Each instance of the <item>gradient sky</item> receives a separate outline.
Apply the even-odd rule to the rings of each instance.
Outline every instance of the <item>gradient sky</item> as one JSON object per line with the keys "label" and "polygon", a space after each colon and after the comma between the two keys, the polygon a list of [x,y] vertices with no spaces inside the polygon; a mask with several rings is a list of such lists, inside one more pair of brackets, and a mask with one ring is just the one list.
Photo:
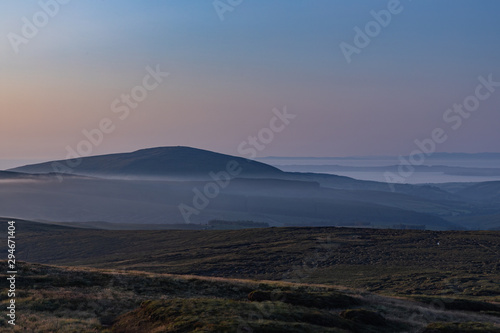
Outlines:
{"label": "gradient sky", "polygon": [[[402,10],[348,65],[339,47],[340,42],[353,43],[355,26],[364,27],[372,18],[369,11],[386,9],[389,1],[273,0],[245,0],[221,21],[210,0],[140,1],[106,0],[73,1],[60,7],[59,12],[15,53],[8,38],[9,33],[22,34],[23,16],[30,20],[41,8],[39,2],[10,0],[0,3],[0,113],[0,159],[34,159],[45,160],[65,158],[67,146],[75,147],[84,137],[81,130],[96,128],[101,119],[110,118],[116,127],[92,153],[97,154],[135,150],[146,147],[184,145],[237,155],[238,144],[268,125],[273,116],[272,109],[285,107],[297,116],[258,156],[294,156],[408,155],[415,147],[414,140],[427,138],[435,127],[445,127],[450,139],[437,147],[438,151],[459,152],[500,152],[500,88],[455,132],[442,119],[445,110],[474,92],[480,75],[500,79],[500,37],[500,1],[426,0],[401,0]],[[148,65],[170,72],[170,76],[122,121],[109,109],[113,100],[142,82]]]}

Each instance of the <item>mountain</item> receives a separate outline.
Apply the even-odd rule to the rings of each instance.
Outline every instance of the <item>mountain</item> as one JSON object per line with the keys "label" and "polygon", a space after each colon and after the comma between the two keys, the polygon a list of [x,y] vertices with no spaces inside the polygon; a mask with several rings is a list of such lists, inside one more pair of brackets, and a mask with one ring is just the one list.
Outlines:
{"label": "mountain", "polygon": [[67,160],[61,160],[24,166],[8,170],[11,171],[29,173],[48,173],[60,171],[70,173],[84,175],[116,177],[186,177],[201,177],[208,178],[211,171],[215,173],[233,168],[235,175],[248,177],[278,175],[283,171],[263,163],[242,158],[189,147],[176,146],[178,147],[163,147],[144,149],[128,153],[121,153],[87,157],[82,157],[79,161]]}
{"label": "mountain", "polygon": [[[500,227],[495,217],[500,213],[496,200],[486,200],[474,190],[487,185],[487,194],[494,198],[496,184],[453,187],[424,185],[396,184],[358,180],[347,177],[326,174],[286,172],[260,162],[189,147],[159,147],[124,153],[81,158],[79,165],[67,160],[30,165],[0,172],[0,215],[58,222],[108,223],[137,225],[160,224],[181,225],[187,223],[206,225],[210,220],[251,221],[277,226],[359,226],[385,228],[422,228],[442,230],[486,227],[491,230]],[[73,166],[63,178],[54,172],[53,166]],[[474,216],[488,216],[485,223],[476,223]],[[227,174],[235,169],[242,172],[232,172],[232,181],[226,181]]]}
{"label": "mountain", "polygon": [[211,178],[209,174],[227,171],[228,163],[234,161],[237,169],[242,171],[234,177],[257,178],[269,178],[316,182],[325,187],[349,190],[364,190],[390,192],[392,188],[396,192],[433,200],[442,200],[455,201],[459,199],[448,192],[429,186],[418,186],[403,184],[395,184],[390,186],[386,183],[370,181],[362,181],[347,177],[326,174],[291,172],[284,172],[277,168],[260,162],[195,148],[178,146],[180,147],[163,147],[144,149],[129,153],[123,153],[86,157],[82,158],[77,166],[72,166],[75,161],[71,160],[61,160],[23,166],[11,169],[9,171],[34,174],[42,174],[53,173],[58,171],[67,174],[73,174],[111,178],[144,178],[156,179],[161,178],[198,180]]}

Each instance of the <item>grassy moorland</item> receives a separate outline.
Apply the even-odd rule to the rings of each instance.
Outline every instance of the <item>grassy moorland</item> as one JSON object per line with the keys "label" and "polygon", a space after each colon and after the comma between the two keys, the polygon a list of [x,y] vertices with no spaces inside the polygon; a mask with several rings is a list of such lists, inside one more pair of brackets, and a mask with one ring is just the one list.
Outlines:
{"label": "grassy moorland", "polygon": [[18,221],[18,258],[30,262],[49,264],[145,271],[149,272],[250,279],[279,280],[297,282],[348,286],[386,294],[405,295],[431,295],[471,297],[478,297],[483,300],[500,301],[500,231],[435,231],[346,228],[274,228],[235,230],[194,230],[130,231],[78,229],[22,221]]}
{"label": "grassy moorland", "polygon": [[[455,301],[459,308],[453,308],[453,303],[447,301],[426,299],[418,300],[381,296],[369,292],[332,286],[265,281],[257,281],[162,274],[129,271],[103,270],[90,268],[49,266],[21,262],[18,266],[19,277],[17,299],[17,323],[14,329],[8,327],[5,318],[0,319],[1,332],[209,332],[418,332],[500,332],[500,305],[487,302],[475,302],[463,299]],[[6,295],[2,293],[1,300],[3,306],[7,303]]]}
{"label": "grassy moorland", "polygon": [[[500,232],[464,231],[450,232],[345,228],[271,228],[236,230],[157,230],[133,231],[81,229],[17,220],[16,225],[17,257],[19,261],[16,299],[18,319],[14,332],[426,332],[500,332],[500,267],[499,258]],[[4,317],[0,322],[0,331],[11,332]],[[8,300],[4,292],[1,297],[2,307]]]}

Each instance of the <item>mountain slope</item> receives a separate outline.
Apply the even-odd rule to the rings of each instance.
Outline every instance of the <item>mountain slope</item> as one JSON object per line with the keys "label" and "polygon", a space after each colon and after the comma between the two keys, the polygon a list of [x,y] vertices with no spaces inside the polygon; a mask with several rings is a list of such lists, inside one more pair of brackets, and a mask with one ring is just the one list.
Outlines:
{"label": "mountain slope", "polygon": [[484,203],[500,203],[500,181],[492,181],[490,182],[484,182],[472,185],[466,188],[461,190],[456,193],[459,196],[468,200],[481,202]]}
{"label": "mountain slope", "polygon": [[242,171],[237,175],[250,176],[256,176],[277,175],[283,173],[278,169],[266,164],[237,157],[189,147],[177,147],[163,147],[144,149],[133,152],[86,157],[82,158],[77,166],[71,167],[75,161],[67,160],[62,160],[24,166],[8,170],[17,172],[34,173],[48,173],[58,171],[52,166],[56,163],[70,173],[89,175],[93,175],[117,177],[154,177],[171,176],[175,177],[190,176],[208,177],[209,172],[217,173],[228,169],[228,162],[235,161],[234,168]]}
{"label": "mountain slope", "polygon": [[20,173],[7,171],[0,171],[0,180],[11,179],[19,178],[26,175]]}
{"label": "mountain slope", "polygon": [[[236,162],[235,168],[242,171],[233,176],[239,177],[284,179],[316,182],[325,187],[348,190],[363,190],[389,192],[393,191],[423,198],[430,200],[462,201],[462,199],[436,187],[428,186],[417,186],[405,184],[389,184],[380,182],[356,180],[348,177],[325,174],[289,172],[284,172],[272,166],[263,163],[242,158],[189,147],[159,147],[157,148],[144,149],[129,153],[123,153],[86,157],[82,158],[80,164],[74,167],[69,167],[76,161],[66,160],[52,161],[44,163],[24,166],[8,170],[17,172],[42,174],[47,173],[60,172],[84,175],[102,176],[108,178],[153,178],[166,177],[188,179],[210,179],[209,173],[227,172],[228,163],[232,161]],[[53,168],[55,164],[59,168]]]}
{"label": "mountain slope", "polygon": [[[380,227],[391,227],[402,224],[443,230],[469,228],[477,228],[473,221],[463,220],[459,226],[449,219],[458,216],[492,215],[500,213],[495,206],[487,205],[464,193],[451,193],[436,186],[424,185],[394,184],[360,180],[334,175],[284,172],[266,164],[241,158],[188,147],[159,147],[124,153],[81,158],[79,165],[74,165],[75,161],[57,161],[20,167],[10,170],[16,172],[0,172],[0,215],[39,220],[83,222],[96,221],[139,224],[160,223],[177,224],[187,222],[204,224],[213,219],[232,220],[249,220],[267,223],[272,226],[350,225]],[[59,175],[54,174],[53,164],[62,167],[72,166],[62,183]],[[182,204],[203,209],[180,210]],[[215,173],[222,182],[215,182],[211,178]],[[495,228],[499,226],[493,221],[487,228]],[[231,170],[232,182],[225,182]],[[208,190],[216,193],[202,196]],[[96,176],[107,179],[92,178],[88,176]]]}
{"label": "mountain slope", "polygon": [[[40,176],[41,180],[19,181],[11,180],[0,187],[0,215],[27,219],[72,222],[103,221],[116,223],[149,224],[153,223],[168,224],[186,223],[184,212],[188,213],[189,222],[205,224],[212,219],[233,220],[249,220],[268,223],[273,226],[342,225],[348,224],[369,225],[379,227],[403,224],[424,225],[431,229],[460,229],[460,227],[430,214],[425,214],[405,208],[418,208],[416,204],[421,205],[431,213],[434,208],[424,203],[402,202],[400,207],[392,207],[367,201],[363,202],[356,200],[355,195],[347,196],[346,192],[320,187],[314,183],[268,179],[235,179],[225,188],[220,189],[217,196],[203,199],[200,193],[204,191],[207,181],[172,181],[120,180],[78,177],[68,177],[62,182],[58,182],[55,176]],[[181,204],[192,209],[180,211]],[[390,195],[384,201],[393,200]],[[207,205],[199,209],[201,204]]]}

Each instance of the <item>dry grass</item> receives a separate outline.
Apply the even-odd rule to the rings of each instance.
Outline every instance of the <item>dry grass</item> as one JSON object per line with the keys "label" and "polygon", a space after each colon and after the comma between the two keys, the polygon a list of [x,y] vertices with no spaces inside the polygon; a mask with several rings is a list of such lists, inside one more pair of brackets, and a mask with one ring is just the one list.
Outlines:
{"label": "dry grass", "polygon": [[[138,272],[122,272],[89,268],[63,267],[20,263],[18,285],[19,292],[16,299],[18,319],[15,329],[6,328],[6,319],[0,320],[0,330],[8,332],[139,332],[225,332],[233,332],[243,322],[256,332],[337,332],[343,331],[364,332],[397,332],[422,330],[433,322],[462,323],[471,322],[500,325],[500,318],[488,313],[442,309],[407,299],[382,296],[358,290],[317,285],[175,275]],[[373,313],[387,321],[386,326],[378,327],[367,322],[366,313]],[[268,297],[273,293],[276,298],[249,301],[248,296],[251,292]],[[352,309],[366,315],[361,317],[341,315],[347,309]],[[146,317],[150,311],[161,315],[154,318]],[[339,299],[356,301],[339,304],[334,301]],[[8,301],[2,294],[2,307]],[[133,322],[143,324],[134,327]],[[249,317],[249,312],[257,315]],[[205,312],[212,315],[199,315]]]}

